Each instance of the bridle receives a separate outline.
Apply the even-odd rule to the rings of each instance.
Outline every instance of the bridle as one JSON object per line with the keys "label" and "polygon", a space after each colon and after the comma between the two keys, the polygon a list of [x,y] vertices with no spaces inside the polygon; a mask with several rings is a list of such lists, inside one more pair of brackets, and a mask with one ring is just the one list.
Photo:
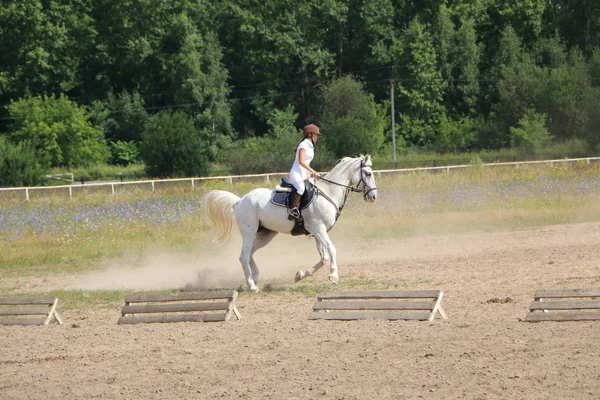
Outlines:
{"label": "bridle", "polygon": [[[344,199],[342,203],[339,207],[335,204],[335,202],[324,193],[315,185],[315,187],[319,195],[321,195],[336,207],[337,211],[336,220],[341,214],[343,208],[351,191],[353,192],[362,193],[365,200],[370,192],[376,190],[376,186],[372,188],[368,186],[364,177],[364,173],[363,169],[366,165],[364,161],[365,160],[361,160],[360,172],[360,179],[356,186],[357,187],[346,185],[321,177],[320,180],[342,187],[346,188]],[[362,182],[363,188],[361,191],[360,186]]]}
{"label": "bridle", "polygon": [[[363,197],[366,199],[367,195],[372,191],[377,189],[376,187],[370,188],[365,180],[363,175],[364,173],[363,168],[367,165],[362,160],[360,170],[361,170],[360,179],[356,186],[357,187],[342,184],[337,182],[332,181],[322,177],[319,179],[321,180],[347,189],[346,194],[346,198],[350,191],[359,193],[363,193]],[[359,189],[361,182],[363,185],[363,190]]]}

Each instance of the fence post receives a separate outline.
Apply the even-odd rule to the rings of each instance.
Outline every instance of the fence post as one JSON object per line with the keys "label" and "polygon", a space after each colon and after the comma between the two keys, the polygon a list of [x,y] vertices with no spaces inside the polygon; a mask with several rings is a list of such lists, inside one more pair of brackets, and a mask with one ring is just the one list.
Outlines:
{"label": "fence post", "polygon": [[69,186],[69,196],[72,201],[72,186]]}
{"label": "fence post", "polygon": [[192,177],[191,181],[192,189],[196,188],[195,187],[194,180]]}
{"label": "fence post", "polygon": [[29,193],[28,188],[25,189],[26,197],[26,201],[29,201]]}
{"label": "fence post", "polygon": [[155,186],[154,181],[151,181],[152,186],[152,190],[154,193],[155,189]]}
{"label": "fence post", "polygon": [[113,196],[115,194],[114,185],[115,184],[111,184],[111,190]]}

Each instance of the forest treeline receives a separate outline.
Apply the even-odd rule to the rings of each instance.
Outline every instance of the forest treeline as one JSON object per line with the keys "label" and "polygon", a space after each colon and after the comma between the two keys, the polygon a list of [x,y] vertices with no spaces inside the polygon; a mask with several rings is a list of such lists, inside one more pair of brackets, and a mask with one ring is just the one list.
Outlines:
{"label": "forest treeline", "polygon": [[[50,169],[68,169],[93,165],[143,163],[147,175],[155,177],[207,175],[213,165],[223,165],[233,172],[261,172],[288,169],[303,125],[316,122],[323,133],[316,164],[329,167],[339,157],[363,153],[380,154],[389,159],[394,139],[398,155],[416,151],[446,153],[513,148],[530,155],[551,144],[572,143],[593,155],[600,149],[600,2],[594,0],[182,0],[3,0],[0,9],[0,185],[39,185]],[[392,138],[391,101],[394,105],[395,134]]]}

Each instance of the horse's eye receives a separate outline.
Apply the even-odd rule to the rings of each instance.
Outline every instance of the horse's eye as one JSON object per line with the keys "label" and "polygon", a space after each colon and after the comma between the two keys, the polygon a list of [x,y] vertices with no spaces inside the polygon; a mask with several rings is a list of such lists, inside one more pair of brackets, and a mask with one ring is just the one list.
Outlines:
{"label": "horse's eye", "polygon": [[365,172],[365,174],[368,178],[369,177],[373,174],[370,172]]}

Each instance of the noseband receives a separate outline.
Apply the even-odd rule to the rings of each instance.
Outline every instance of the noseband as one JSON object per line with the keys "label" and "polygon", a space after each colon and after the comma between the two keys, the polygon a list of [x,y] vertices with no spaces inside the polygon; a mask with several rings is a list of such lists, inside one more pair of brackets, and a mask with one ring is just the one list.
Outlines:
{"label": "noseband", "polygon": [[[368,186],[363,176],[363,169],[365,165],[364,161],[361,161],[361,165],[360,170],[361,170],[360,179],[356,186],[356,187],[351,186],[332,181],[325,178],[321,178],[319,179],[345,188],[349,191],[355,192],[363,194],[363,198],[367,199],[366,198],[370,192],[375,190],[378,188],[374,187],[372,188]],[[363,185],[363,190],[359,189],[361,182]],[[346,196],[347,198],[347,193]]]}
{"label": "noseband", "polygon": [[[363,168],[365,167],[364,160],[361,160],[361,177],[356,187],[351,186],[332,181],[328,179],[324,178],[319,179],[335,185],[346,188],[344,199],[341,205],[337,206],[333,200],[322,191],[315,185],[318,195],[322,196],[333,205],[336,209],[336,215],[335,220],[336,223],[348,198],[350,191],[355,192],[362,193],[365,200],[367,196],[371,191],[376,190],[376,187],[372,188],[369,187],[363,177]],[[363,190],[359,189],[361,182],[363,185]]]}
{"label": "noseband", "polygon": [[368,186],[366,182],[363,177],[363,169],[365,166],[364,161],[361,161],[361,177],[356,187],[357,188],[352,188],[351,190],[355,192],[362,192],[360,191],[362,190],[358,189],[362,181],[363,185],[363,191],[362,189],[363,196],[366,200],[367,195],[372,191],[377,190],[376,186],[372,188]]}

